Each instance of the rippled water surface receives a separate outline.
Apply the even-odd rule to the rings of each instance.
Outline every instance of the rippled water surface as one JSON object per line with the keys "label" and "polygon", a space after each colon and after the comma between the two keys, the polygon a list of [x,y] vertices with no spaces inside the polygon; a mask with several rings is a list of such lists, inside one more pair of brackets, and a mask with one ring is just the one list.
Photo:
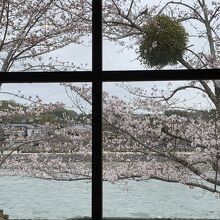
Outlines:
{"label": "rippled water surface", "polygon": [[[198,189],[189,189],[188,187],[178,184],[174,184],[151,180],[153,181],[141,182],[130,181],[126,184],[122,183],[113,184],[106,182],[104,184],[104,216],[131,217],[167,217],[220,218],[220,198],[215,198],[214,194]],[[91,182],[85,181],[67,182],[55,181],[51,181],[33,178],[23,177],[6,177],[0,177],[0,208],[12,218],[25,219],[23,218],[42,219],[62,219],[80,216],[91,216]]]}

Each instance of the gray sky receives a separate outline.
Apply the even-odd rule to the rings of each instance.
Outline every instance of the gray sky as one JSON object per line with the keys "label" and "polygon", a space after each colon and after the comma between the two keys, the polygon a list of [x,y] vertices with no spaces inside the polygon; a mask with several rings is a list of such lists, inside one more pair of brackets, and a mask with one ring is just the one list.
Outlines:
{"label": "gray sky", "polygon": [[[39,84],[35,83],[31,84],[24,83],[20,84],[3,84],[1,91],[6,91],[14,93],[20,92],[27,97],[30,96],[35,97],[33,96],[38,95],[43,101],[47,103],[51,102],[53,103],[57,102],[61,102],[65,104],[67,108],[72,108],[72,103],[66,94],[64,87],[56,83],[41,83]],[[186,90],[177,94],[175,97],[181,100],[185,99],[187,101],[180,102],[179,106],[183,107],[198,108],[196,109],[206,108],[210,108],[210,103],[198,93],[195,89],[195,91],[191,90]],[[104,83],[103,89],[111,95],[115,95],[123,99],[124,99],[130,95],[114,83]],[[166,82],[132,82],[128,84],[132,86],[139,87],[149,90],[155,85],[160,89],[164,89],[166,92],[168,81]],[[23,104],[28,102],[21,99],[14,98],[16,97],[0,94],[1,99],[8,100],[14,100]],[[174,87],[183,85],[186,81],[176,81],[171,83]],[[77,111],[76,109],[73,110]]]}
{"label": "gray sky", "polygon": [[[70,102],[66,95],[63,87],[56,83],[31,83],[33,84],[24,83],[20,84],[16,83],[10,84],[3,84],[1,90],[4,91],[16,93],[19,91],[26,96],[33,96],[37,95],[42,98],[43,101],[48,102],[62,102],[69,106]],[[131,50],[124,49],[123,52],[121,51],[122,47],[112,42],[105,41],[103,45],[103,70],[112,70],[135,69],[145,69],[140,65],[139,61],[135,60],[137,56],[135,52]],[[84,64],[86,68],[91,69],[91,64],[92,58],[91,47],[87,43],[82,45],[72,45],[65,48],[59,50],[55,53],[51,54],[62,60],[73,62],[77,65]],[[122,95],[122,90],[115,86],[111,83],[103,87],[110,92],[115,95],[120,94]],[[14,97],[0,94],[1,99],[14,99]],[[115,56],[117,56],[117,62],[115,62]],[[24,102],[24,101],[16,99],[17,101]]]}

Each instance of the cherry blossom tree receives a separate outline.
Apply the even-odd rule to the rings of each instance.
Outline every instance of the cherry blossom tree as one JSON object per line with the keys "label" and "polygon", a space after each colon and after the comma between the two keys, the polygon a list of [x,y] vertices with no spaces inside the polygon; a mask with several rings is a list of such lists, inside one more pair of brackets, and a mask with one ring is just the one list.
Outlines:
{"label": "cherry blossom tree", "polygon": [[[219,181],[218,177],[219,171],[219,113],[214,102],[209,98],[210,93],[216,98],[215,90],[213,84],[216,82],[204,82],[205,89],[199,81],[192,81],[190,87],[188,83],[175,88],[170,84],[167,91],[162,91],[155,86],[148,91],[137,87],[130,87],[126,85],[121,86],[131,94],[129,101],[123,100],[115,96],[110,96],[104,92],[103,96],[103,121],[104,173],[104,180],[115,181],[122,179],[132,179],[141,180],[156,179],[169,182],[181,183],[192,187],[199,187],[205,190],[219,193]],[[186,101],[175,98],[177,93],[189,89],[199,91],[203,98],[209,100],[209,108],[212,109],[213,114],[203,118],[201,114],[207,110],[185,105],[182,107],[178,104]],[[91,99],[89,87],[78,87],[70,84],[66,84],[70,93],[78,94],[87,103],[91,104]],[[166,112],[170,110],[178,109],[183,107],[185,111],[198,113],[196,117],[187,117],[174,114],[167,116]]]}
{"label": "cherry blossom tree", "polygon": [[[91,1],[85,0],[76,0],[78,1],[65,0],[65,2],[59,0],[35,1],[14,1],[3,0],[0,6],[1,44],[0,43],[1,61],[1,71],[15,71],[66,70],[73,70],[77,68],[73,63],[66,63],[50,56],[51,52],[72,44],[83,44],[83,37],[91,34]],[[193,2],[188,0],[182,1],[164,1],[152,6],[146,5],[146,1],[122,0],[105,0],[103,3],[103,34],[106,38],[126,45],[130,48],[137,48],[140,44],[145,33],[144,26],[154,17],[160,15],[166,15],[180,22],[185,28],[189,36],[189,40],[184,57],[178,60],[181,66],[189,69],[198,68],[206,69],[209,68],[218,68],[219,54],[219,25],[218,21],[219,17],[219,2],[215,1],[197,0]],[[180,68],[178,65],[173,68]]]}
{"label": "cherry blossom tree", "polygon": [[[182,86],[175,88],[166,97],[163,92],[156,88],[152,88],[153,92],[157,91],[157,94],[150,95],[139,88],[126,88],[129,92],[138,97],[133,102],[127,103],[115,97],[109,101],[107,97],[108,106],[116,106],[107,111],[108,114],[104,115],[107,123],[117,131],[121,131],[121,136],[117,133],[117,138],[113,143],[106,146],[119,146],[119,149],[124,147],[126,151],[132,151],[148,155],[151,154],[149,158],[149,163],[138,164],[136,167],[124,168],[128,171],[128,175],[124,174],[123,169],[119,168],[115,175],[115,179],[131,176],[144,178],[146,173],[146,179],[153,178],[173,182],[182,182],[187,185],[200,187],[213,192],[217,191],[218,181],[218,166],[219,156],[218,147],[219,117],[220,113],[219,108],[219,80],[207,81],[201,80],[197,82],[191,81]],[[105,27],[104,31],[106,38],[116,41],[132,49],[136,49],[138,55],[139,53],[139,47],[145,34],[145,25],[157,16],[164,15],[169,16],[183,25],[188,34],[188,42],[184,56],[178,59],[179,65],[167,68],[207,69],[219,68],[219,21],[220,3],[217,1],[198,0],[194,1],[161,1],[158,5],[151,7],[145,5],[140,1],[105,1],[106,13],[104,19]],[[196,119],[185,118],[175,115],[168,117],[164,114],[170,108],[176,94],[187,89],[192,89],[200,92],[210,101],[214,111],[214,117],[207,120],[200,118]],[[136,108],[152,113],[144,117],[137,117]],[[131,139],[132,148],[128,150],[126,148],[128,139]],[[211,170],[214,172],[215,176],[210,176],[205,173]],[[189,154],[180,153],[181,150],[181,145]],[[156,155],[161,158],[161,164],[158,159],[152,159]],[[212,187],[207,186],[204,182],[215,185]],[[195,180],[191,179],[194,174]]]}
{"label": "cherry blossom tree", "polygon": [[[166,92],[154,86],[149,90],[123,85],[121,86],[130,93],[130,100],[124,100],[103,92],[103,128],[104,164],[103,179],[113,182],[122,179],[130,179],[143,180],[156,179],[169,182],[181,183],[193,187],[198,187],[211,192],[220,193],[219,189],[220,183],[218,176],[219,172],[219,150],[220,86],[219,80],[201,81],[190,81],[178,87],[168,86]],[[219,17],[220,3],[216,1],[209,2],[204,0],[188,1],[167,1],[163,6],[162,4],[152,7],[146,7],[141,1],[127,0],[105,0],[104,4],[103,23],[103,32],[107,38],[137,49],[140,44],[145,33],[143,25],[154,17],[163,14],[171,17],[182,23],[189,35],[189,39],[185,55],[178,60],[179,64],[173,68],[202,69],[219,68]],[[14,162],[7,159],[4,164],[12,169],[16,168],[23,174],[43,178],[63,180],[91,179],[91,169],[90,162],[84,159],[77,164],[72,158],[66,159],[59,157],[54,160],[43,159],[38,155],[33,155],[28,167],[24,162]],[[187,90],[198,91],[210,105],[209,109],[195,108],[186,104],[184,110],[188,112],[198,112],[197,117],[186,117],[176,114],[166,115],[168,111],[183,108],[180,104],[185,101],[177,98],[178,94]],[[85,85],[80,87],[70,83],[64,84],[68,96],[85,117],[89,114],[82,105],[92,105],[91,94],[91,88]],[[212,110],[213,114],[206,117],[202,117],[203,112]],[[89,150],[84,149],[89,156]],[[198,48],[198,44],[205,46]]]}
{"label": "cherry blossom tree", "polygon": [[[192,81],[181,86],[175,87],[169,84],[167,90],[163,91],[154,86],[149,91],[136,87],[130,87],[125,84],[120,86],[130,93],[130,99],[124,100],[104,92],[103,97],[103,159],[104,165],[103,176],[103,180],[115,182],[121,179],[134,179],[138,181],[144,181],[150,179],[156,179],[164,181],[181,183],[193,187],[199,187],[205,190],[218,193],[219,181],[218,177],[219,171],[219,113],[215,103],[210,97],[211,95],[216,98],[215,81],[204,81],[203,84],[198,81]],[[67,153],[59,155],[46,153],[38,154],[31,154],[27,162],[24,155],[17,155],[13,157],[10,154],[3,158],[1,165],[3,169],[3,176],[8,169],[14,171],[9,175],[26,175],[40,178],[72,181],[84,179],[91,179],[91,141],[87,145],[81,146],[80,152]],[[84,106],[92,105],[91,94],[91,89],[88,85],[79,86],[69,83],[64,83],[68,97],[70,97],[74,106],[78,108],[86,117],[89,113]],[[209,108],[197,108],[186,104],[182,107],[179,103],[188,102],[175,97],[179,93],[187,89],[199,92],[205,100],[208,100]],[[49,141],[51,149],[57,142],[56,138],[61,138],[68,142],[72,140],[71,145],[76,146],[72,134],[59,127],[52,127],[58,131],[57,135]],[[167,111],[182,108],[188,112],[197,112],[196,117],[187,117],[176,114],[166,115]],[[213,112],[202,118],[202,113],[208,111]],[[9,116],[15,112],[8,113],[1,112],[2,116]],[[30,114],[37,114],[30,105]],[[48,147],[48,141],[42,138],[43,144]],[[29,141],[37,141],[32,139],[22,143],[23,146]],[[21,109],[18,114],[22,114]]]}
{"label": "cherry blossom tree", "polygon": [[88,4],[81,4],[81,1],[72,1],[68,0],[62,1],[59,0],[31,1],[3,0],[0,4],[0,27],[1,31],[0,46],[0,53],[1,55],[0,64],[2,72],[13,71],[46,71],[69,70],[74,70],[77,68],[73,63],[69,63],[54,57],[50,53],[71,44],[83,44],[83,39],[82,37],[89,34],[91,30],[91,22],[85,22],[85,20],[91,20],[91,13],[89,10]]}
{"label": "cherry blossom tree", "polygon": [[179,65],[174,66],[174,68],[200,69],[219,68],[219,48],[220,44],[219,31],[219,21],[220,5],[219,1],[214,1],[200,0],[190,1],[186,0],[182,1],[162,1],[154,6],[149,6],[146,1],[122,0],[114,1],[116,0],[106,0],[104,3],[104,8],[103,12],[104,16],[103,20],[104,30],[104,36],[108,39],[115,41],[127,46],[128,48],[137,49],[137,54],[139,53],[138,49],[146,32],[144,26],[156,16],[163,15],[169,16],[183,25],[188,35],[188,43],[186,49],[185,55],[179,59]]}

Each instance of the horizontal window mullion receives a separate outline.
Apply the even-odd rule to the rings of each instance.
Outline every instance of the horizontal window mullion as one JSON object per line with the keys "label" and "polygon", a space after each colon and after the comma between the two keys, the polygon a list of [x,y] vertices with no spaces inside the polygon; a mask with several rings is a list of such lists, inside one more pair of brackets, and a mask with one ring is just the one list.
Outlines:
{"label": "horizontal window mullion", "polygon": [[95,82],[98,80],[103,82],[114,81],[150,81],[155,80],[153,81],[170,80],[198,80],[202,79],[207,80],[216,79],[220,79],[220,71],[217,69],[213,69],[208,71],[206,70],[139,70],[107,71],[91,71],[69,72],[33,72],[29,73],[25,72],[16,72],[0,73],[0,83],[8,83],[37,82],[90,82],[94,81]]}
{"label": "horizontal window mullion", "polygon": [[92,73],[91,71],[82,71],[78,72],[29,72],[31,73],[25,72],[13,72],[1,73],[0,76],[0,82],[5,83],[11,83],[15,82],[19,83],[28,82],[74,82],[90,82],[93,80]]}
{"label": "horizontal window mullion", "polygon": [[102,78],[103,82],[132,81],[156,81],[177,80],[205,80],[220,79],[220,73],[219,69],[201,70],[189,70],[184,69],[180,70],[123,70],[115,71],[117,70],[109,71],[103,71],[102,76]]}

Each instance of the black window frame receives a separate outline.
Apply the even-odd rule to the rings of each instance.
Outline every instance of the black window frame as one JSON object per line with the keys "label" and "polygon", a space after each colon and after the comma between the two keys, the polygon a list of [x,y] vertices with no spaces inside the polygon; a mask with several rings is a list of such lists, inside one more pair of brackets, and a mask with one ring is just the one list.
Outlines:
{"label": "black window frame", "polygon": [[102,0],[93,0],[92,3],[92,71],[68,72],[44,72],[34,72],[30,73],[24,72],[16,72],[0,73],[0,83],[43,83],[66,82],[92,82],[92,157],[92,220],[99,220],[103,219],[103,202],[102,179],[102,86],[103,82],[138,81],[160,81],[191,80],[207,80],[220,79],[220,69],[198,70],[200,69],[190,70],[181,69],[175,70],[129,70],[103,71],[102,64]]}

